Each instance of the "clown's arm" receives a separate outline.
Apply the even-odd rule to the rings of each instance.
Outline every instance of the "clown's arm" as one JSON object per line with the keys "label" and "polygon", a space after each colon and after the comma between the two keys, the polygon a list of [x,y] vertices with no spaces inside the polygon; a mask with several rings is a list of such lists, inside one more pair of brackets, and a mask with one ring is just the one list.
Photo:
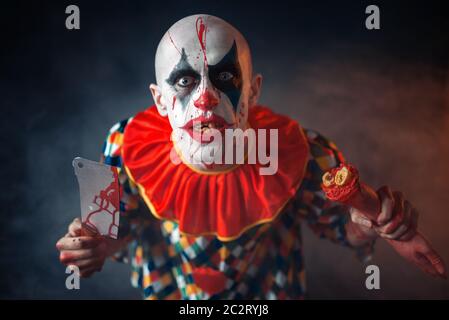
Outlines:
{"label": "clown's arm", "polygon": [[[322,189],[324,173],[345,163],[345,159],[334,144],[318,133],[310,130],[306,130],[310,148],[310,156],[305,180],[299,190],[296,199],[300,216],[306,220],[313,231],[321,237],[346,245],[355,249],[360,258],[364,259],[368,258],[372,252],[374,244],[377,238],[383,238],[389,242],[393,242],[396,247],[404,247],[403,243],[405,243],[416,235],[418,212],[401,192],[393,191],[388,187],[383,187],[376,191],[371,190],[373,197],[376,201],[377,208],[375,221],[366,216],[360,206],[354,207],[348,203],[338,202],[327,197]],[[431,262],[434,266],[421,268],[435,276],[446,277],[444,263],[424,238],[418,238],[423,241],[416,241],[416,249]]]}
{"label": "clown's arm", "polygon": [[88,277],[97,271],[101,271],[106,259],[109,258],[119,261],[127,262],[128,258],[128,244],[141,233],[141,229],[148,226],[147,220],[150,216],[143,206],[139,205],[140,201],[137,190],[128,179],[122,167],[122,163],[120,153],[121,141],[123,132],[128,120],[115,124],[110,130],[103,146],[103,150],[100,161],[107,164],[118,168],[120,185],[120,215],[119,238],[116,240],[105,237],[100,237],[86,234],[86,230],[82,229],[81,222],[79,218],[74,219],[68,228],[68,232],[57,242],[56,246],[60,253],[59,260],[66,265],[74,265],[79,266],[81,277]]}
{"label": "clown's arm", "polygon": [[[370,223],[360,212],[340,203],[329,200],[321,189],[322,179],[323,174],[332,168],[337,167],[346,160],[334,143],[312,130],[305,130],[310,149],[308,162],[304,180],[296,196],[296,205],[301,218],[306,221],[312,231],[321,238],[325,238],[335,242],[354,249],[358,257],[362,260],[368,260],[372,253],[375,241],[379,236],[384,237],[396,238],[410,236],[410,230],[416,223],[416,213],[408,207],[404,210],[399,206],[392,206],[393,194],[386,186],[378,190],[382,200],[382,211],[379,217],[382,222],[383,227],[379,229],[373,229]],[[405,203],[401,193],[394,193],[398,203]]]}
{"label": "clown's arm", "polygon": [[119,167],[119,180],[121,185],[120,216],[119,238],[124,240],[121,244],[112,248],[110,257],[115,261],[129,263],[131,270],[131,283],[134,287],[144,289],[148,299],[164,297],[173,299],[177,297],[178,291],[175,286],[161,285],[160,279],[175,281],[172,272],[173,258],[167,247],[164,230],[161,226],[161,221],[155,218],[140,196],[137,187],[127,175],[124,169],[121,150],[125,128],[132,119],[128,119],[118,123],[111,128],[103,146],[102,160],[107,164]]}
{"label": "clown's arm", "polygon": [[309,156],[304,179],[298,191],[294,201],[299,218],[307,223],[310,228],[318,237],[327,239],[335,243],[354,249],[359,259],[364,260],[368,260],[372,254],[375,241],[377,234],[370,229],[358,223],[360,221],[351,219],[349,208],[345,206],[327,199],[321,188],[322,176],[329,169],[337,166],[344,161],[343,155],[333,143],[318,133],[312,130],[305,130],[309,145]]}
{"label": "clown's arm", "polygon": [[328,199],[350,206],[352,220],[363,225],[369,232],[376,233],[386,240],[389,245],[404,258],[417,266],[430,275],[446,278],[446,273],[443,260],[430,244],[417,229],[417,210],[404,197],[401,192],[393,192],[386,186],[376,191],[366,184],[360,181],[357,169],[350,164],[346,163],[326,172],[323,176],[322,188]]}

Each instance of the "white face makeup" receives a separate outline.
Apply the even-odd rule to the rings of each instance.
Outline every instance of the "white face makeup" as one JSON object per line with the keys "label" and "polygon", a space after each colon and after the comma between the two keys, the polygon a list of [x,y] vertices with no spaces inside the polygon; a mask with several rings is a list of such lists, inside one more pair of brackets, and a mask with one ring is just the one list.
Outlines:
{"label": "white face makeup", "polygon": [[225,21],[211,15],[196,15],[182,19],[172,26],[162,39],[157,49],[155,65],[157,84],[150,87],[159,112],[164,116],[168,116],[173,132],[174,143],[183,160],[203,170],[216,170],[225,169],[225,165],[211,165],[217,143],[224,143],[214,140],[212,136],[217,130],[224,135],[224,129],[246,129],[249,105],[256,103],[261,79],[253,80],[250,52],[247,42],[239,32]]}

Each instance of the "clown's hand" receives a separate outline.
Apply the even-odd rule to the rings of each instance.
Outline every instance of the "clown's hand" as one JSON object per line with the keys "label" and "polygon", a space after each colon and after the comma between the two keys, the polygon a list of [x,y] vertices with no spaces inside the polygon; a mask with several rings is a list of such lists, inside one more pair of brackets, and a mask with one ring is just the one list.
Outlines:
{"label": "clown's hand", "polygon": [[124,241],[107,238],[103,236],[89,236],[83,235],[83,231],[80,219],[77,218],[69,225],[68,232],[65,236],[58,240],[56,246],[60,253],[59,260],[65,265],[75,265],[79,268],[81,277],[90,277],[94,272],[101,271],[106,259],[120,249]]}
{"label": "clown's hand", "polygon": [[405,200],[403,194],[400,192],[392,192],[389,187],[384,186],[379,189],[377,193],[381,202],[381,210],[375,222],[368,218],[361,212],[354,208],[350,208],[351,219],[353,222],[367,228],[375,230],[380,237],[393,240],[406,241],[411,239],[416,232],[417,226],[418,214],[417,210],[413,207],[409,201]]}
{"label": "clown's hand", "polygon": [[381,211],[374,222],[370,220],[355,208],[351,208],[351,218],[353,222],[362,226],[361,229],[373,231],[388,242],[395,250],[398,253],[407,260],[413,263],[425,272],[433,276],[438,276],[446,279],[446,271],[444,262],[439,254],[433,249],[431,245],[417,229],[418,212],[408,201],[404,199],[403,194],[399,192],[393,192],[387,187],[383,187],[376,191],[381,202]]}

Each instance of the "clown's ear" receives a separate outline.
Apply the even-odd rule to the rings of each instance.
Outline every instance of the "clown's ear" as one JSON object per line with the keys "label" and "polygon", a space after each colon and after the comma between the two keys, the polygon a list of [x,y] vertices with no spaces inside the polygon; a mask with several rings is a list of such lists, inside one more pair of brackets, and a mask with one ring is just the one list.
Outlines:
{"label": "clown's ear", "polygon": [[162,95],[160,87],[155,84],[150,84],[149,88],[153,97],[156,106],[160,115],[164,117],[167,116],[167,106],[166,101],[163,95]]}
{"label": "clown's ear", "polygon": [[249,106],[253,106],[257,104],[261,92],[262,82],[263,78],[261,74],[256,74],[253,78],[251,84],[251,88],[249,100]]}

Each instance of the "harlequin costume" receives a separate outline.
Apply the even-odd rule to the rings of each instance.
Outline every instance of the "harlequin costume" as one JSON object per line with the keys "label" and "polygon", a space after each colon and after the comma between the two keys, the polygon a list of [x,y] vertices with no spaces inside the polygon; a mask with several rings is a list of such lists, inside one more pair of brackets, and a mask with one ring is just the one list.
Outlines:
{"label": "harlequin costume", "polygon": [[[225,172],[201,172],[183,163],[175,164],[170,160],[173,144],[170,138],[172,129],[167,118],[159,115],[154,105],[134,117],[120,122],[112,127],[104,144],[102,157],[105,163],[119,168],[121,185],[121,212],[119,236],[132,239],[127,249],[114,256],[117,260],[130,262],[132,269],[132,285],[142,289],[145,299],[302,299],[305,293],[305,279],[301,232],[301,223],[305,221],[318,236],[351,248],[346,238],[345,225],[348,220],[348,212],[345,206],[327,200],[320,187],[323,173],[343,162],[343,157],[334,144],[315,131],[303,129],[297,122],[261,106],[255,106],[250,109],[248,121],[252,128],[277,128],[279,132],[279,170],[271,177],[256,174],[259,163],[238,165]],[[373,246],[371,242],[362,247],[353,248],[361,259],[369,257]]]}

